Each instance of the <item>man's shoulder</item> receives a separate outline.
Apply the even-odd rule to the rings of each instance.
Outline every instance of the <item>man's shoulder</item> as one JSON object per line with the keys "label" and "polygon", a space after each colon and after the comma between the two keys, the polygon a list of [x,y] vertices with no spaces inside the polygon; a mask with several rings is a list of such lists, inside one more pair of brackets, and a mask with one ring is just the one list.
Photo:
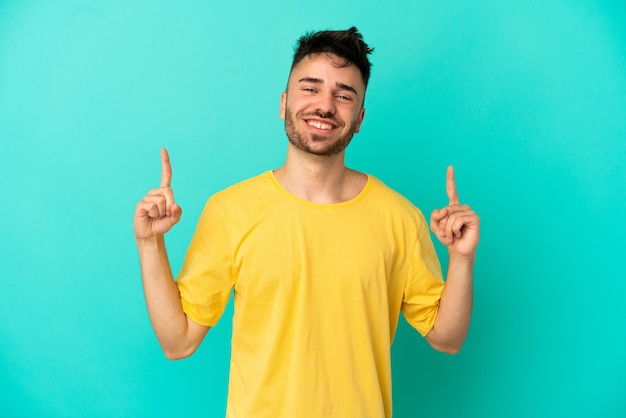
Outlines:
{"label": "man's shoulder", "polygon": [[247,190],[251,188],[256,188],[270,183],[270,171],[266,171],[251,177],[235,183],[225,188],[217,193],[215,194],[221,194],[236,193]]}
{"label": "man's shoulder", "polygon": [[267,171],[252,177],[241,181],[231,185],[217,192],[209,198],[209,201],[215,204],[227,204],[231,202],[235,204],[239,204],[243,201],[251,202],[263,197],[272,189],[273,185],[270,171]]}
{"label": "man's shoulder", "polygon": [[375,177],[370,176],[372,183],[373,183],[370,194],[375,204],[383,210],[395,213],[398,215],[404,214],[411,217],[416,216],[423,219],[423,214],[421,210],[417,205],[404,195],[381,180]]}
{"label": "man's shoulder", "polygon": [[373,184],[373,191],[375,192],[375,196],[377,197],[386,199],[401,205],[405,205],[414,206],[414,204],[406,197],[398,191],[387,184],[378,178],[373,176],[369,176],[372,180]]}

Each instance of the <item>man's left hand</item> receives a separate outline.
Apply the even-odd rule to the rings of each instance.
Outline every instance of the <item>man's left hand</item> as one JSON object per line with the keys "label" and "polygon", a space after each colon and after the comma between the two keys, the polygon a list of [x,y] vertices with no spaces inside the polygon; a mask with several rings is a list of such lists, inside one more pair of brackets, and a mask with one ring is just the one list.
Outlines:
{"label": "man's left hand", "polygon": [[447,171],[446,189],[449,201],[449,205],[441,209],[434,210],[431,215],[430,226],[431,229],[442,243],[447,247],[449,252],[464,257],[474,257],[479,240],[480,230],[480,222],[479,218],[469,206],[460,204],[456,188],[454,173],[454,168],[450,166]]}

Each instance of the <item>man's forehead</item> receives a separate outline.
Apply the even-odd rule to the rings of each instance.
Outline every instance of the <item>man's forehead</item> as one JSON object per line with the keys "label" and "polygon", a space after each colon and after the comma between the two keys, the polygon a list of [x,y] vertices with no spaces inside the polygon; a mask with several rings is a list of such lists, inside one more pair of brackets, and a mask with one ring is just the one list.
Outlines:
{"label": "man's forehead", "polygon": [[292,72],[293,72],[305,66],[318,62],[324,63],[324,62],[329,64],[336,68],[346,68],[350,67],[358,69],[359,68],[354,67],[353,63],[346,59],[338,56],[332,53],[314,53],[306,56],[292,68]]}
{"label": "man's forehead", "polygon": [[[353,87],[364,89],[364,83],[362,79],[362,75],[358,67],[348,60],[331,53],[317,53],[305,56],[298,64],[293,67],[289,76],[289,83],[296,82],[302,79],[311,78],[316,78],[325,82],[323,75],[316,74],[320,69],[324,68],[324,65],[329,65],[339,70],[345,70],[346,78],[355,78],[359,83]],[[351,80],[345,81],[352,81],[348,84],[356,84]]]}

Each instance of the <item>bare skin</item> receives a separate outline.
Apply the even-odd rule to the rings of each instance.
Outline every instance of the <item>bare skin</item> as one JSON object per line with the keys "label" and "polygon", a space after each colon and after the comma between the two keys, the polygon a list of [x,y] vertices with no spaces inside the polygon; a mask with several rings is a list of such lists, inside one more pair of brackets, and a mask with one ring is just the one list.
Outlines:
{"label": "bare skin", "polygon": [[469,328],[473,302],[473,269],[479,237],[480,221],[478,217],[469,206],[460,204],[456,187],[453,167],[448,167],[446,183],[446,189],[449,201],[448,207],[432,211],[430,225],[431,229],[437,237],[448,249],[449,259],[446,281],[434,327],[426,336],[427,341],[437,350],[453,354],[459,351],[466,337]]}
{"label": "bare skin", "polygon": [[175,203],[171,185],[172,169],[167,151],[162,148],[161,153],[162,167],[161,184],[159,188],[152,190],[137,204],[134,219],[135,238],[139,252],[144,292],[150,318],[158,340],[167,358],[178,359],[192,355],[210,328],[191,321],[183,311],[178,289],[173,278],[165,246],[164,236],[180,219],[183,210]]}
{"label": "bare skin", "polygon": [[344,163],[345,149],[354,133],[358,133],[365,113],[363,106],[365,87],[358,68],[352,65],[343,66],[343,60],[333,55],[318,54],[307,57],[294,68],[290,76],[286,92],[282,93],[280,105],[280,117],[286,121],[286,129],[290,138],[285,164],[274,172],[277,179],[283,187],[294,195],[318,203],[336,203],[349,200],[357,195],[367,183],[367,175],[347,168]]}

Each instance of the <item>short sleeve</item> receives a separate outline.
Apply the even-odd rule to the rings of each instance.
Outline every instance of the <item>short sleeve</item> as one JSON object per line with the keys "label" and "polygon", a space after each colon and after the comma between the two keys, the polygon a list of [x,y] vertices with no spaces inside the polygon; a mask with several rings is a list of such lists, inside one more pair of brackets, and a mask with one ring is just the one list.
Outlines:
{"label": "short sleeve", "polygon": [[177,278],[177,283],[184,311],[193,321],[206,326],[214,326],[222,315],[227,304],[236,279],[231,249],[225,227],[218,209],[213,202],[209,199],[200,217],[181,270]]}
{"label": "short sleeve", "polygon": [[410,260],[410,264],[403,298],[402,311],[407,320],[423,337],[431,330],[434,325],[444,284],[441,267],[424,218],[420,213],[422,220],[418,229],[417,239]]}

